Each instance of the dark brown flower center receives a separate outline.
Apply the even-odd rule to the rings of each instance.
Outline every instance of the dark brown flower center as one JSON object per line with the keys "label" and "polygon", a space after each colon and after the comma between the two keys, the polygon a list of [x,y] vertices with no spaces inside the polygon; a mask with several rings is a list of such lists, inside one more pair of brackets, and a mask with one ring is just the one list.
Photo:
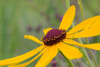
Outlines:
{"label": "dark brown flower center", "polygon": [[56,44],[64,39],[65,39],[66,33],[66,31],[65,30],[53,29],[49,31],[42,39],[45,45],[47,46],[51,46],[55,44]]}

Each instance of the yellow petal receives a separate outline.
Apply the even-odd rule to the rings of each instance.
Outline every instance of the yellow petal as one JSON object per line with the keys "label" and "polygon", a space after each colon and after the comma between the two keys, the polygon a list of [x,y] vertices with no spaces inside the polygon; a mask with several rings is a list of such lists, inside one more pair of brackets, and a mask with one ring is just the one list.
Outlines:
{"label": "yellow petal", "polygon": [[96,50],[100,50],[100,43],[88,44],[81,44],[73,40],[69,39],[64,39],[63,41],[69,44],[75,45],[78,46],[87,48]]}
{"label": "yellow petal", "polygon": [[100,19],[100,15],[98,16],[92,17],[88,19],[87,19],[80,23],[70,30],[67,34],[72,34],[82,30],[86,28],[84,27],[90,27],[88,26],[95,22],[99,17]]}
{"label": "yellow petal", "polygon": [[29,61],[25,63],[18,65],[15,66],[17,67],[24,67],[28,65],[38,58],[38,57],[42,55],[43,53],[47,48],[44,48],[43,51],[40,52],[36,57]]}
{"label": "yellow petal", "polygon": [[15,67],[15,65],[8,65],[8,67]]}
{"label": "yellow petal", "polygon": [[[8,67],[19,67],[21,66],[12,65],[8,65]],[[26,66],[22,66],[20,67],[24,67]]]}
{"label": "yellow petal", "polygon": [[76,33],[72,35],[67,35],[68,37],[66,38],[82,38],[87,37],[91,37],[95,36],[100,35],[100,30],[99,32],[100,28],[96,28],[98,29],[87,30],[81,31],[83,32]]}
{"label": "yellow petal", "polygon": [[69,59],[77,59],[82,57],[83,56],[80,51],[76,48],[68,45],[61,42],[62,43],[59,43],[58,47],[61,52]]}
{"label": "yellow petal", "polygon": [[11,64],[9,65],[7,66],[9,67],[16,67],[16,64]]}
{"label": "yellow petal", "polygon": [[45,36],[48,32],[49,31],[53,28],[48,28],[43,30]]}
{"label": "yellow petal", "polygon": [[64,15],[61,23],[59,29],[63,29],[66,30],[70,27],[75,16],[75,6],[73,4],[66,12]]}
{"label": "yellow petal", "polygon": [[42,45],[41,46],[31,51],[19,56],[13,58],[2,60],[0,60],[0,66],[3,66],[12,64],[16,64],[21,62],[33,56],[42,50],[42,49],[46,46]]}
{"label": "yellow petal", "polygon": [[79,38],[90,37],[100,35],[100,19],[97,20],[88,27],[87,27],[82,31],[69,35],[68,34],[69,37],[67,38],[73,38],[71,37],[75,38]]}
{"label": "yellow petal", "polygon": [[32,40],[40,44],[43,44],[43,42],[42,42],[38,39],[35,37],[31,35],[24,35],[24,38]]}
{"label": "yellow petal", "polygon": [[38,62],[35,67],[46,67],[55,56],[57,55],[58,49],[56,45],[52,45],[54,46],[50,46],[46,47],[47,49],[43,54]]}

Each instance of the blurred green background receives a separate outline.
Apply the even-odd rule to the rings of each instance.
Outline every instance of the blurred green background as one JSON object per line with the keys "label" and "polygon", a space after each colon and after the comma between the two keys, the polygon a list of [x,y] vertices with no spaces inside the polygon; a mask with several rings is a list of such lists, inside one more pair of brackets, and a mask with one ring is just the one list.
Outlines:
{"label": "blurred green background", "polygon": [[[24,35],[26,34],[33,35],[38,38],[41,39],[43,35],[43,29],[46,28],[52,27],[53,28],[58,28],[60,24],[61,19],[67,9],[66,5],[65,0],[0,0],[0,60],[4,59],[9,58],[23,54],[39,46],[40,45],[30,40],[26,39],[24,39]],[[95,16],[100,14],[100,0],[83,0],[83,7],[85,18],[87,18]],[[68,67],[68,65],[64,58],[59,54],[58,54],[52,62],[47,66],[49,67],[53,67],[53,62],[56,62],[57,67]],[[70,0],[71,4],[75,5],[77,9],[76,12],[75,22],[73,23],[77,24],[82,21],[82,18],[78,3],[78,0]],[[82,59],[72,60],[76,67],[84,67],[88,66],[86,61],[84,57]],[[93,53],[100,67],[100,52],[98,51],[94,51],[93,49]],[[100,36],[97,36],[93,38],[89,38],[89,41],[92,43],[100,42]],[[26,67],[34,67],[34,66],[38,60],[36,60],[28,66]]]}

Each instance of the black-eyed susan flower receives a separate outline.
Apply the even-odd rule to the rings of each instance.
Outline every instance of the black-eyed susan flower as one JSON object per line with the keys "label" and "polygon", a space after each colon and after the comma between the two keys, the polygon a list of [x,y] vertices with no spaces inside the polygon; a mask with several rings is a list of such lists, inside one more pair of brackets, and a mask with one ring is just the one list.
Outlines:
{"label": "black-eyed susan flower", "polygon": [[[57,55],[59,49],[68,59],[72,60],[70,59],[77,59],[82,57],[82,54],[76,47],[72,46],[71,45],[75,45],[81,47],[83,47],[96,50],[100,50],[100,43],[88,44],[81,44],[71,39],[76,38],[91,37],[93,36],[100,35],[100,16],[96,16],[88,19],[84,21],[77,25],[69,31],[67,31],[69,27],[70,27],[75,16],[75,7],[73,4],[67,11],[63,17],[62,21],[59,27],[59,29],[56,29],[50,28],[42,30],[44,31],[44,36],[41,41],[35,37],[31,35],[25,35],[24,38],[32,40],[40,44],[41,44],[41,46],[31,51],[19,56],[13,58],[2,60],[0,60],[0,66],[3,66],[8,65],[10,67],[24,67],[28,65],[39,57],[41,56],[41,57],[35,66],[36,67],[43,67],[47,66],[56,55]],[[39,54],[31,60],[27,62],[20,64],[19,63],[23,62],[23,61],[28,59],[32,57],[37,54],[38,52]],[[68,44],[72,44],[70,45],[68,45]]]}

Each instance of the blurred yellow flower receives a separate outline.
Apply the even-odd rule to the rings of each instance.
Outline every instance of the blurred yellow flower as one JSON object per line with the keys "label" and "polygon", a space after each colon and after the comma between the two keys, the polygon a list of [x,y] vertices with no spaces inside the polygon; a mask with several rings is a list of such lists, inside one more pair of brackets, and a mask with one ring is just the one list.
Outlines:
{"label": "blurred yellow flower", "polygon": [[[36,67],[43,67],[47,66],[56,55],[57,55],[59,49],[68,59],[72,60],[70,59],[77,59],[82,57],[82,55],[80,51],[75,47],[71,46],[72,45],[74,45],[78,46],[92,49],[96,50],[100,50],[100,43],[88,44],[84,44],[84,45],[77,42],[71,39],[74,38],[79,38],[90,37],[100,35],[100,16],[96,16],[88,19],[84,21],[77,25],[69,31],[67,32],[66,32],[71,25],[73,20],[75,16],[75,7],[73,4],[67,11],[63,17],[62,21],[60,25],[59,29],[56,29],[50,28],[42,30],[44,31],[44,37],[42,38],[42,42],[35,37],[30,35],[25,35],[24,38],[32,40],[40,44],[41,44],[41,46],[31,51],[19,56],[13,58],[2,60],[0,60],[0,66],[3,66],[8,65],[10,67],[24,67],[28,65],[38,58],[39,57],[41,56],[40,60],[39,60],[35,66]],[[37,54],[38,53],[39,53],[36,57],[29,61],[21,64],[19,64],[20,62],[25,61],[25,60],[30,58]],[[67,44],[72,44],[70,45]]]}

